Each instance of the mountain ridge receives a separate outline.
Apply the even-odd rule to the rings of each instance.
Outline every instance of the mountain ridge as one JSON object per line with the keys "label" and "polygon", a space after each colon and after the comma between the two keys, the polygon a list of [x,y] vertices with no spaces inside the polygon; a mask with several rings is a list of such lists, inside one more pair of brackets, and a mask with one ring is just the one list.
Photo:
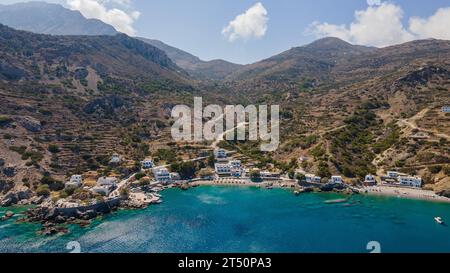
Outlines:
{"label": "mountain ridge", "polygon": [[119,33],[113,27],[97,19],[86,19],[79,11],[75,11],[65,8],[58,4],[54,4],[43,2],[26,2],[7,5],[0,5],[0,23],[19,30],[23,30],[41,34],[66,35],[114,35]]}

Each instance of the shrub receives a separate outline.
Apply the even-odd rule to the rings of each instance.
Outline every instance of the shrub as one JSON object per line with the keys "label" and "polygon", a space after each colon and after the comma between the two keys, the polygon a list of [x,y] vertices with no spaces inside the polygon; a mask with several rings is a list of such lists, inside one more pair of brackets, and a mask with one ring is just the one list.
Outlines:
{"label": "shrub", "polygon": [[54,153],[59,153],[60,151],[60,150],[59,146],[52,144],[53,145],[49,145],[48,150],[49,152]]}
{"label": "shrub", "polygon": [[46,197],[50,195],[50,193],[49,186],[47,185],[41,185],[41,187],[40,185],[36,191],[36,193],[38,196],[42,196]]}
{"label": "shrub", "polygon": [[434,166],[429,166],[428,168],[431,173],[436,174],[440,172],[442,170],[442,166],[436,165]]}

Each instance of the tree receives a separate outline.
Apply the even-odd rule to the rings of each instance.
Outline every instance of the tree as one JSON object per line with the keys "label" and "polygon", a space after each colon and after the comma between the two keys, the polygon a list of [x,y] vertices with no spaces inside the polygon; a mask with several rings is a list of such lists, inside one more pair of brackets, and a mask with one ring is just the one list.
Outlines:
{"label": "tree", "polygon": [[306,177],[305,176],[304,174],[298,173],[295,177],[298,182],[300,182],[304,181]]}
{"label": "tree", "polygon": [[250,179],[253,181],[259,181],[261,180],[261,176],[260,171],[259,169],[252,169],[250,172]]}
{"label": "tree", "polygon": [[49,145],[48,150],[49,151],[52,153],[59,153],[60,151],[60,150],[59,146],[55,145],[51,144],[53,145]]}
{"label": "tree", "polygon": [[194,163],[190,161],[186,162],[177,162],[170,165],[170,168],[172,172],[176,172],[179,173],[181,178],[185,180],[186,179],[192,179],[195,175],[196,171],[196,167]]}
{"label": "tree", "polygon": [[215,159],[214,154],[212,154],[208,157],[207,162],[207,164],[208,166],[213,168],[215,163]]}

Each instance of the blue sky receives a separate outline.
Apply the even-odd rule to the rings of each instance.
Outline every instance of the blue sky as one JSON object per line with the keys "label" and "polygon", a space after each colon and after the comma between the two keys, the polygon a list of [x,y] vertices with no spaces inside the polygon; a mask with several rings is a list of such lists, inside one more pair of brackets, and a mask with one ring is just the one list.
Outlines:
{"label": "blue sky", "polygon": [[[250,63],[266,58],[295,46],[303,45],[323,36],[336,36],[353,43],[377,46],[385,46],[404,42],[415,39],[432,38],[450,39],[450,4],[448,0],[394,0],[388,1],[374,0],[212,0],[57,0],[48,2],[59,2],[73,9],[78,9],[87,17],[96,17],[131,35],[135,35],[159,40],[189,52],[206,60],[219,58],[238,63]],[[0,0],[0,4],[20,1]]]}

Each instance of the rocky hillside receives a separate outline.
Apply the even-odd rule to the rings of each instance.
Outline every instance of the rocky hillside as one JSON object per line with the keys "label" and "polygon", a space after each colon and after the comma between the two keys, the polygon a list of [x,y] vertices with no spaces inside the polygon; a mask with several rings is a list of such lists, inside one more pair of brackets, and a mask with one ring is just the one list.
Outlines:
{"label": "rocky hillside", "polygon": [[60,5],[43,2],[28,2],[26,3],[19,3],[8,5],[0,5],[0,23],[19,30],[23,30],[42,34],[65,35],[114,35],[118,33],[113,27],[96,19],[87,19],[78,11],[74,11],[67,9]]}
{"label": "rocky hillside", "polygon": [[288,170],[297,166],[287,164],[301,156],[306,159],[301,166],[306,170],[326,177],[332,174],[340,174],[351,180],[358,181],[367,173],[384,174],[387,170],[396,169],[407,173],[421,175],[429,187],[449,183],[450,146],[449,115],[442,112],[442,107],[450,103],[450,41],[434,40],[422,40],[385,48],[370,48],[354,46],[334,38],[327,38],[303,47],[292,49],[284,53],[243,68],[228,78],[223,84],[223,88],[240,93],[245,92],[250,102],[279,104],[282,111],[282,144],[280,149],[269,156],[258,153],[254,145],[247,143],[227,143],[237,147],[243,152],[261,161],[265,164],[283,161],[278,167]]}
{"label": "rocky hillside", "polygon": [[204,61],[197,57],[191,54],[177,48],[168,45],[160,41],[142,38],[138,38],[164,51],[175,63],[186,71],[192,76],[199,79],[206,80],[222,80],[235,71],[244,66],[232,63],[222,60],[218,59],[219,60]]}
{"label": "rocky hillside", "polygon": [[[125,155],[130,159],[140,159],[148,153],[148,146],[143,140],[157,139],[168,134],[162,130],[168,128],[171,105],[182,101],[188,95],[196,91],[186,73],[169,59],[164,52],[150,45],[122,34],[114,36],[53,36],[19,31],[0,25],[0,125],[0,181],[3,189],[8,189],[11,183],[19,187],[24,184],[36,189],[40,184],[41,179],[50,175],[62,180],[71,173],[98,169],[108,165],[108,157],[115,152]],[[59,185],[52,182],[53,187],[57,189]],[[169,94],[171,99],[167,100]]]}

